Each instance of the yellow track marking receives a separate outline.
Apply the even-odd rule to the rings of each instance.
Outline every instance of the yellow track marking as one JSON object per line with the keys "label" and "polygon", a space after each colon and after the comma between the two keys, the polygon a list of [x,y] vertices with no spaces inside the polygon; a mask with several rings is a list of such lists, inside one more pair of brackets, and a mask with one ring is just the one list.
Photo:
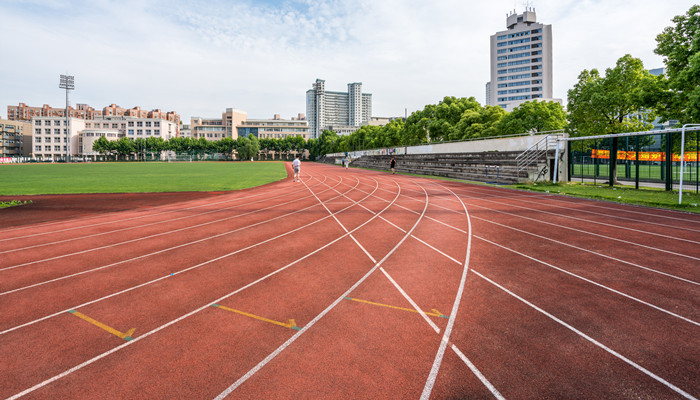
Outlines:
{"label": "yellow track marking", "polygon": [[[345,297],[345,299],[372,305],[390,308],[405,311],[418,313],[418,311],[414,309],[407,308],[390,305],[379,303],[369,301],[355,298]],[[426,315],[445,318],[449,318],[437,310],[432,308],[431,313],[427,312],[424,312]]]}
{"label": "yellow track marking", "polygon": [[128,341],[132,339],[131,335],[135,332],[135,328],[133,328],[124,333],[121,332],[100,322],[77,311],[71,309],[70,313],[98,327],[112,334]]}
{"label": "yellow track marking", "polygon": [[230,308],[216,304],[213,305],[213,306],[221,309],[239,314],[259,320],[277,325],[296,330],[301,330],[296,324],[294,319],[290,319],[288,323],[285,323],[273,320],[252,314],[238,310]]}

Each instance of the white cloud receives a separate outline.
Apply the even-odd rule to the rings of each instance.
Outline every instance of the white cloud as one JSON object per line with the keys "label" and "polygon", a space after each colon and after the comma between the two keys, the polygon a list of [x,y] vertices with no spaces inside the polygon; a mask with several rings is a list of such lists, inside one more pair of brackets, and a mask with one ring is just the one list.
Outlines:
{"label": "white cloud", "polygon": [[[505,15],[514,6],[510,0],[474,3],[457,0],[418,1],[414,0],[353,1],[349,0],[236,1],[216,0],[196,2],[147,1],[98,1],[84,2],[55,0],[50,2],[11,1],[0,3],[0,33],[6,58],[1,65],[0,114],[5,115],[6,105],[26,104],[60,106],[64,102],[57,75],[68,72],[76,76],[76,89],[71,95],[71,102],[87,103],[97,108],[113,103],[126,107],[158,108],[178,111],[186,122],[192,116],[217,116],[228,106],[246,110],[251,117],[270,117],[277,112],[287,118],[305,111],[305,94],[317,77],[326,80],[327,90],[345,91],[348,82],[363,82],[363,91],[373,93],[373,114],[384,116],[403,115],[405,107],[409,113],[446,96],[473,96],[483,103],[485,82],[489,79],[489,36],[505,27]],[[685,13],[693,2],[674,0],[557,1],[540,0],[535,3],[539,21],[553,25],[555,97],[564,97],[582,69],[611,67],[625,52],[642,59],[648,69],[663,66],[661,58],[653,54],[655,38],[674,16]]]}

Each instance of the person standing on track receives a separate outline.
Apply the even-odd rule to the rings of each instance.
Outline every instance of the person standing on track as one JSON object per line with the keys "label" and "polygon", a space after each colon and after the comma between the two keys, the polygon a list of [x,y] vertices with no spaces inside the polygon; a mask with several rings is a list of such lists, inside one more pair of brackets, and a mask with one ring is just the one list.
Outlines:
{"label": "person standing on track", "polygon": [[396,161],[394,157],[392,157],[390,161],[390,168],[392,172],[392,174],[395,174]]}
{"label": "person standing on track", "polygon": [[300,163],[299,155],[298,154],[294,160],[293,159],[292,166],[294,171],[294,175],[293,182],[295,182],[300,179],[299,177],[300,167],[301,161]]}

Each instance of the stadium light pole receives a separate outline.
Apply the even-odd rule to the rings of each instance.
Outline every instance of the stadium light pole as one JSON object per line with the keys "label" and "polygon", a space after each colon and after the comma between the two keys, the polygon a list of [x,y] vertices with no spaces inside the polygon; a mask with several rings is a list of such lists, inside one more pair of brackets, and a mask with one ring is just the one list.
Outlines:
{"label": "stadium light pole", "polygon": [[70,145],[69,122],[69,90],[74,90],[74,76],[66,75],[60,75],[60,81],[59,88],[65,89],[66,93],[65,123],[66,135],[66,162],[70,161],[70,151],[71,143]]}
{"label": "stadium light pole", "polygon": [[[680,162],[681,170],[680,178],[679,195],[679,205],[683,204],[682,203],[683,184],[684,170],[684,153],[685,131],[686,127],[696,127],[700,126],[700,124],[685,124],[682,128],[681,151],[681,158]],[[700,160],[696,160],[696,162],[700,162]],[[698,145],[696,142],[696,146]]]}

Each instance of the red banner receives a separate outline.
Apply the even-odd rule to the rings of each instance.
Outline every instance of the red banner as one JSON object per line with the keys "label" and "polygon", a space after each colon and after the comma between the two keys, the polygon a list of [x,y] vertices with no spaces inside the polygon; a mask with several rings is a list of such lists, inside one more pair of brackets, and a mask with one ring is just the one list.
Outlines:
{"label": "red banner", "polygon": [[[639,161],[666,161],[666,156],[664,152],[639,152]],[[618,151],[617,156],[617,160],[629,160],[633,161],[636,160],[636,152],[632,151]],[[609,150],[591,149],[591,158],[608,159],[610,155]],[[698,161],[698,156],[697,152],[689,152],[684,154],[684,162],[694,162]],[[672,156],[672,160],[678,162],[680,161],[680,155],[674,154]]]}

